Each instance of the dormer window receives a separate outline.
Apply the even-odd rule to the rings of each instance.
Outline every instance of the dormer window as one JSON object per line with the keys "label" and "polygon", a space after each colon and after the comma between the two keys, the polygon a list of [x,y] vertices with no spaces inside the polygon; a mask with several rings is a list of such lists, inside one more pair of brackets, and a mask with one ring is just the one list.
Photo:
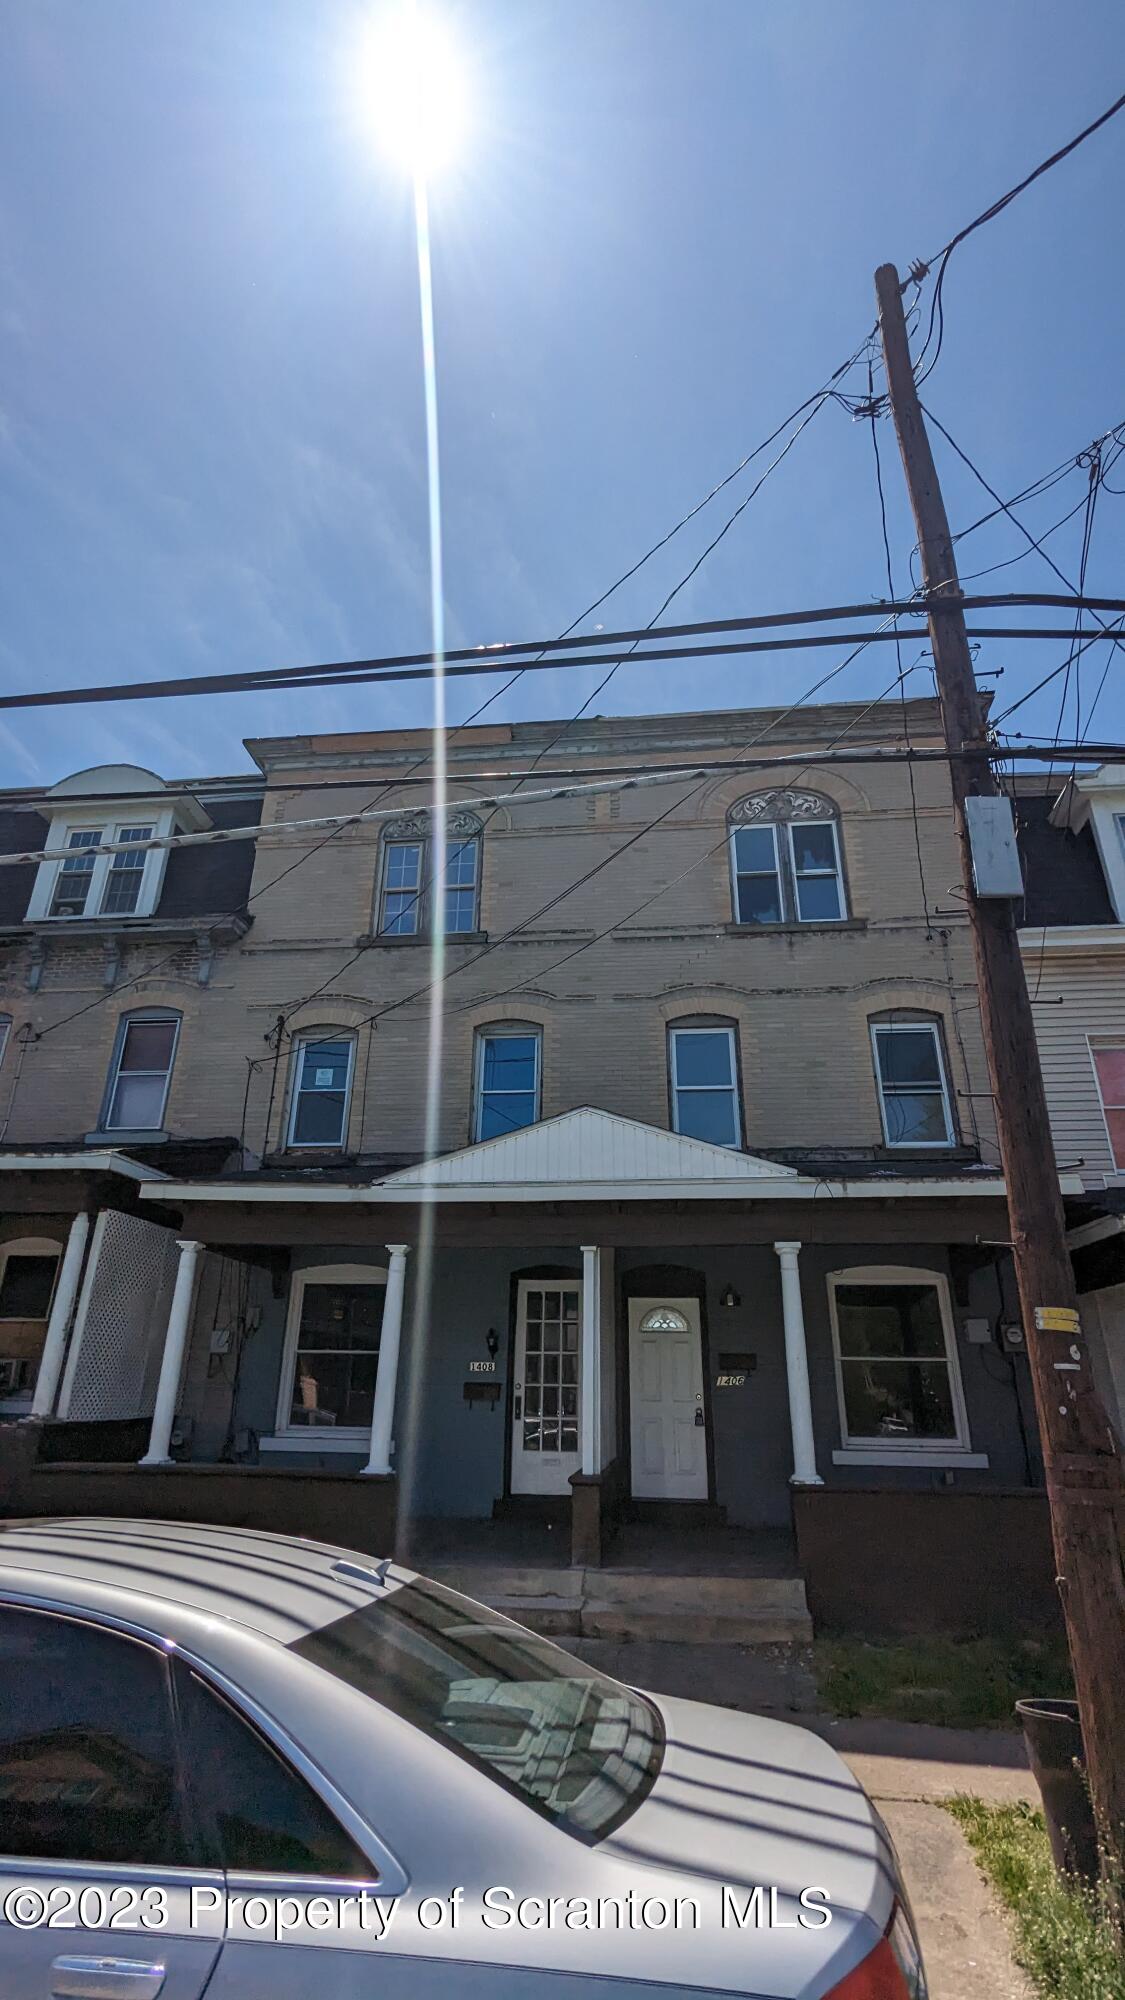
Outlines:
{"label": "dormer window", "polygon": [[211,823],[205,811],[192,796],[171,792],[157,775],[131,766],[113,766],[80,773],[54,786],[37,809],[49,820],[43,847],[52,858],[41,862],[27,909],[28,921],[67,922],[151,917],[155,912],[164,880],[168,850],[150,843],[183,831],[204,829]]}

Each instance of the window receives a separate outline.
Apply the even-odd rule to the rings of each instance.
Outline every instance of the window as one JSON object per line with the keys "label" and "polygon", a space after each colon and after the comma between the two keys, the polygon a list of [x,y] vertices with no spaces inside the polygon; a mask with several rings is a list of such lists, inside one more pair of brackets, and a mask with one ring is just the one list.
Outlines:
{"label": "window", "polygon": [[540,1637],[501,1621],[481,1622],[480,1606],[438,1584],[418,1578],[290,1643],[292,1651],[391,1711],[547,1819],[590,1842],[605,1838],[643,1802],[660,1768],[664,1737],[656,1711],[645,1699]]}
{"label": "window", "polygon": [[[100,907],[101,915],[133,915],[137,909],[148,850],[138,844],[134,850],[111,855]],[[153,828],[151,824],[120,827],[115,835],[118,842],[142,843],[152,838]]]}
{"label": "window", "polygon": [[163,1867],[186,1863],[175,1776],[175,1756],[167,1661],[152,1649],[124,1637],[43,1613],[0,1607],[0,1843],[7,1854],[23,1858]]}
{"label": "window", "polygon": [[2,1064],[12,1024],[10,1015],[0,1015],[0,1064]]}
{"label": "window", "polygon": [[58,1252],[53,1250],[45,1254],[31,1254],[9,1249],[4,1255],[3,1270],[0,1279],[0,1320],[39,1320],[48,1318],[58,1263]]}
{"label": "window", "polygon": [[888,1147],[919,1148],[947,1147],[956,1142],[939,1030],[937,1022],[897,1020],[871,1024],[871,1032],[885,1141]]}
{"label": "window", "polygon": [[534,1124],[540,1116],[541,1082],[541,1035],[537,1028],[515,1026],[482,1031],[477,1040],[475,1139],[479,1142]]}
{"label": "window", "polygon": [[24,1237],[0,1245],[0,1411],[7,1415],[26,1413],[37,1375],[61,1252],[55,1243],[46,1238]]}
{"label": "window", "polygon": [[229,1871],[312,1874],[345,1879],[371,1879],[376,1872],[339,1826],[325,1805],[253,1727],[193,1672],[185,1672],[180,1683],[181,1710],[186,1739],[186,1765],[198,1822],[209,1836],[213,1862]]}
{"label": "window", "polygon": [[[377,932],[382,937],[424,936],[432,926],[433,882],[437,871],[429,815],[419,814],[391,823],[384,838]],[[481,824],[474,814],[458,812],[448,815],[445,842],[444,924],[447,935],[466,935],[477,931],[479,919]]]}
{"label": "window", "polygon": [[288,1136],[290,1147],[341,1148],[345,1145],[355,1042],[352,1036],[309,1036],[299,1042],[296,1054]]}
{"label": "window", "polygon": [[94,875],[95,851],[100,845],[102,836],[99,829],[74,829],[67,835],[66,846],[74,858],[67,857],[59,864],[49,914],[53,917],[65,916],[80,917],[85,914]]}
{"label": "window", "polygon": [[669,1056],[674,1131],[721,1146],[738,1147],[741,1141],[734,1028],[729,1026],[674,1027],[669,1034]]}
{"label": "window", "polygon": [[122,1019],[110,1072],[102,1124],[103,1130],[155,1131],[161,1128],[178,1038],[181,1017],[175,1013],[134,1013]]}
{"label": "window", "polygon": [[371,1428],[385,1292],[386,1273],[371,1266],[311,1267],[293,1277],[277,1423],[279,1432],[352,1434],[358,1450]]}
{"label": "window", "polygon": [[875,1268],[832,1273],[829,1286],[843,1442],[894,1449],[969,1448],[947,1284],[943,1276],[909,1268]]}
{"label": "window", "polygon": [[821,923],[842,921],[846,916],[838,827],[832,803],[818,795],[788,790],[756,794],[737,803],[728,814],[734,922],[747,926],[780,923]]}
{"label": "window", "polygon": [[1094,1068],[1109,1140],[1115,1167],[1125,1172],[1125,1044],[1091,1046]]}

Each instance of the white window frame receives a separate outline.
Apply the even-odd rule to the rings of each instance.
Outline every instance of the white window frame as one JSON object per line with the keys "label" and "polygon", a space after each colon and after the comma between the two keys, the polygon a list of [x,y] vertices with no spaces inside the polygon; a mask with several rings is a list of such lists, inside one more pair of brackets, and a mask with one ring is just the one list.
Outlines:
{"label": "white window frame", "polygon": [[700,1143],[721,1144],[725,1150],[741,1150],[743,1145],[743,1125],[738,1060],[737,1032],[734,1024],[718,1021],[714,1023],[669,1024],[668,1033],[669,1077],[673,1131],[681,1134],[679,1096],[681,1088],[689,1095],[715,1090],[718,1086],[681,1085],[678,1081],[677,1038],[690,1035],[726,1035],[730,1054],[730,1087],[734,1108],[735,1138],[730,1142],[704,1141]]}
{"label": "white window frame", "polygon": [[[826,1274],[842,1452],[833,1456],[840,1463],[935,1464],[952,1459],[963,1462],[972,1454],[976,1463],[987,1463],[987,1459],[973,1455],[948,1280],[943,1272],[912,1266],[877,1265],[836,1270]],[[943,1439],[883,1439],[851,1433],[848,1427],[837,1304],[837,1288],[851,1286],[895,1288],[928,1284],[937,1291],[949,1377],[955,1436]]]}
{"label": "white window frame", "polygon": [[[535,1045],[535,1067],[534,1082],[535,1114],[530,1124],[538,1124],[542,1117],[543,1033],[541,1025],[533,1023],[523,1025],[513,1024],[486,1025],[477,1029],[475,1040],[472,1133],[472,1143],[490,1143],[481,1139],[481,1131],[484,1091],[484,1069],[486,1044],[490,1041],[505,1039],[532,1039]],[[528,1126],[512,1127],[511,1132],[492,1135],[496,1139],[512,1136]],[[490,1095],[524,1095],[524,1092],[505,1093],[493,1091]]]}
{"label": "white window frame", "polygon": [[1095,1090],[1105,1133],[1110,1173],[1116,1176],[1125,1174],[1125,1161],[1118,1162],[1113,1138],[1107,1114],[1108,1109],[1118,1110],[1125,1107],[1107,1106],[1097,1068],[1096,1055],[1100,1051],[1125,1052],[1125,1038],[1108,1035],[1087,1036],[1086,1040]]}
{"label": "white window frame", "polygon": [[[384,837],[381,851],[374,934],[380,940],[394,942],[407,938],[428,937],[431,931],[434,883],[430,871],[432,837],[424,834],[392,832]],[[384,929],[384,905],[388,890],[387,876],[391,849],[403,845],[417,846],[420,850],[419,865],[419,885],[411,912],[415,920],[410,930]],[[474,845],[473,922],[468,930],[445,931],[446,938],[467,939],[479,934],[482,875],[483,830],[470,833],[445,832],[446,850],[452,846]]]}
{"label": "white window frame", "polygon": [[[740,917],[738,887],[740,875],[766,874],[770,871],[749,871],[739,868],[735,836],[745,831],[770,831],[773,837],[774,869],[781,915],[777,922],[779,926],[815,927],[846,922],[849,915],[838,822],[835,817],[826,815],[819,818],[804,817],[779,820],[747,820],[731,823],[728,830],[732,918],[735,926],[746,931],[767,930],[776,926],[772,922],[758,923]],[[832,834],[835,874],[840,908],[837,917],[802,917],[800,913],[798,880],[792,829],[798,825],[830,827]],[[825,869],[799,879],[824,879],[830,873]],[[785,841],[778,837],[784,829]]]}
{"label": "white window frame", "polygon": [[[123,1013],[119,1019],[100,1112],[98,1130],[105,1133],[158,1132],[164,1129],[164,1121],[182,1026],[182,1015],[173,1009],[146,1009],[142,1008]],[[164,1085],[158,1118],[152,1126],[110,1125],[109,1120],[120,1076],[120,1066],[130,1025],[157,1025],[171,1022],[174,1031],[167,1067],[164,1073]],[[154,1076],[159,1075],[158,1070],[127,1073]]]}
{"label": "white window frame", "polygon": [[[2,1283],[8,1262],[13,1255],[45,1257],[55,1257],[55,1274],[44,1324],[48,1324],[62,1262],[63,1246],[56,1240],[34,1237],[20,1237],[0,1242],[0,1283]],[[34,1391],[33,1385],[30,1389],[9,1394],[0,1392],[0,1415],[27,1414]],[[26,1318],[9,1315],[0,1320],[0,1327],[9,1324],[26,1325]]]}
{"label": "white window frame", "polygon": [[[888,1149],[903,1151],[947,1151],[957,1144],[956,1129],[953,1118],[950,1085],[939,1022],[931,1018],[871,1020],[869,1024],[872,1054],[884,1143]],[[925,1141],[891,1138],[887,1113],[884,1083],[877,1036],[884,1033],[915,1032],[930,1031],[936,1047],[942,1107],[946,1131],[945,1139]],[[891,1098],[897,1093],[892,1089]]]}
{"label": "white window frame", "polygon": [[[847,907],[838,824],[834,817],[821,819],[788,820],[781,823],[786,827],[786,846],[793,903],[793,921],[799,924],[817,925],[844,922],[847,917]],[[804,877],[798,876],[794,843],[794,829],[795,825],[812,826],[826,826],[831,830],[833,846],[834,870],[806,871]],[[801,879],[812,880],[825,879],[830,872],[834,873],[840,907],[837,917],[820,916],[805,918],[800,914],[799,885]]]}
{"label": "white window frame", "polygon": [[147,848],[135,910],[118,916],[102,916],[108,877],[116,857],[104,850],[120,838],[122,830],[142,824],[152,826],[151,839],[168,837],[176,830],[174,807],[155,807],[141,803],[132,811],[125,800],[107,813],[87,813],[79,817],[55,815],[50,822],[44,846],[51,851],[68,848],[71,834],[82,831],[99,833],[102,845],[92,850],[95,856],[85,905],[81,915],[67,914],[52,915],[51,907],[63,858],[40,863],[27,909],[27,921],[69,924],[100,922],[129,924],[153,915],[163,884],[168,855],[167,848]]}
{"label": "white window frame", "polygon": [[300,1326],[305,1291],[310,1285],[327,1284],[367,1285],[386,1288],[388,1274],[386,1266],[360,1264],[308,1265],[292,1274],[279,1380],[273,1450],[307,1450],[311,1452],[360,1451],[366,1448],[371,1438],[371,1423],[361,1427],[295,1426],[290,1422]]}
{"label": "white window frame", "polygon": [[[346,1152],[348,1147],[357,1038],[355,1029],[326,1027],[318,1030],[303,1030],[299,1033],[291,1067],[290,1097],[285,1126],[285,1150],[332,1152]],[[344,1090],[344,1101],[340,1139],[336,1142],[297,1140],[294,1135],[302,1090],[301,1080],[308,1048],[329,1041],[347,1041],[349,1051]]]}

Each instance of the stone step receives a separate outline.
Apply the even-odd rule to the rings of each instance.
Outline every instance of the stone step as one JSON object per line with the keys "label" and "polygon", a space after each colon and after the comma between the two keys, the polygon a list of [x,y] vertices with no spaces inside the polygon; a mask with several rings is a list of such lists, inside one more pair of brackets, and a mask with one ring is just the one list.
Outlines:
{"label": "stone step", "polygon": [[608,1570],[554,1570],[500,1569],[482,1565],[435,1566],[431,1575],[546,1636],[582,1636],[619,1643],[635,1641],[754,1646],[778,1643],[805,1643],[813,1636],[802,1578],[657,1576]]}
{"label": "stone step", "polygon": [[580,1636],[622,1643],[635,1642],[688,1643],[696,1645],[751,1646],[809,1642],[812,1637],[812,1623],[807,1610],[749,1609],[734,1611],[664,1604],[651,1609],[587,1599],[583,1602],[580,1615]]}

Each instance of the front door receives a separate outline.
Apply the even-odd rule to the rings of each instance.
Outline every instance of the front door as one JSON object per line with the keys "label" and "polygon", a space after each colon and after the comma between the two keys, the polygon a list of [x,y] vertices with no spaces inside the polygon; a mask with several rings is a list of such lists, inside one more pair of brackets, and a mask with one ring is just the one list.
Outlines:
{"label": "front door", "polygon": [[568,1493],[570,1476],[580,1468],[579,1391],[582,1286],[579,1282],[546,1283],[519,1281],[513,1384],[511,1490],[513,1494],[551,1495]]}
{"label": "front door", "polygon": [[707,1500],[708,1486],[700,1313],[697,1300],[641,1298],[629,1301],[629,1380],[630,1384],[632,1495],[637,1498]]}

